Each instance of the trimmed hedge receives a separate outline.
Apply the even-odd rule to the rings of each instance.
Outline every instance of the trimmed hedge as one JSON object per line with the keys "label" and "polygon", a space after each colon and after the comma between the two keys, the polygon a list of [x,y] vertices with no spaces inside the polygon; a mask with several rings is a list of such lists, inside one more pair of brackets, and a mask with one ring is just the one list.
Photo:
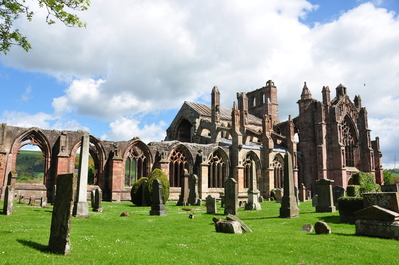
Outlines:
{"label": "trimmed hedge", "polygon": [[152,191],[153,181],[158,178],[161,182],[162,188],[162,199],[164,204],[167,202],[170,194],[170,185],[169,180],[165,173],[162,170],[158,169],[154,169],[151,173],[148,179],[147,186],[145,190],[145,199],[148,205],[152,205]]}
{"label": "trimmed hedge", "polygon": [[146,179],[148,182],[148,178],[146,177],[142,177],[133,184],[131,191],[131,200],[133,203],[134,204],[138,206],[143,206],[143,201],[142,203],[143,197],[142,190],[141,188],[142,184]]}
{"label": "trimmed hedge", "polygon": [[338,199],[338,203],[340,218],[340,222],[347,223],[351,223],[351,224],[355,223],[356,219],[355,215],[354,213],[364,208],[363,199],[362,197],[342,197]]}
{"label": "trimmed hedge", "polygon": [[352,197],[359,197],[361,196],[360,185],[348,185],[347,188],[347,196]]}
{"label": "trimmed hedge", "polygon": [[353,184],[356,185],[360,185],[361,187],[361,191],[362,193],[369,192],[380,192],[381,190],[381,186],[375,183],[375,178],[373,174],[364,172],[358,172],[352,175]]}

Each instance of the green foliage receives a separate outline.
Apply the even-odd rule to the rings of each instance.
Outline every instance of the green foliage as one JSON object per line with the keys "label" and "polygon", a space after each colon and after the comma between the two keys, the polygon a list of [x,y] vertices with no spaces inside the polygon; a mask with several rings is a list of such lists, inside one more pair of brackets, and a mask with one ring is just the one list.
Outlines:
{"label": "green foliage", "polygon": [[[29,22],[32,20],[34,13],[30,9],[25,0],[4,0],[0,2],[0,52],[6,54],[12,45],[17,45],[21,47],[27,52],[32,47],[27,40],[13,24],[15,20],[19,20],[21,16],[26,18]],[[66,10],[71,9],[75,11],[86,11],[90,5],[90,0],[37,0],[39,6],[46,9],[47,13],[46,20],[48,24],[55,24],[54,18],[62,22],[67,26],[85,27],[86,23],[81,21],[77,15],[70,13]]]}
{"label": "green foliage", "polygon": [[390,185],[394,184],[393,176],[391,172],[392,171],[386,170],[383,171],[384,177],[384,184],[386,185]]}
{"label": "green foliage", "polygon": [[88,173],[88,184],[90,185],[94,185],[95,170],[95,166],[94,164],[90,164],[89,166]]}
{"label": "green foliage", "polygon": [[163,203],[166,203],[169,197],[170,191],[170,185],[169,180],[165,173],[162,170],[158,169],[154,169],[151,173],[148,179],[147,188],[145,191],[145,198],[148,205],[152,205],[152,189],[153,181],[158,178],[161,182],[162,186],[162,197]]}
{"label": "green foliage", "polygon": [[352,197],[360,197],[361,195],[360,189],[360,185],[348,185],[347,188],[347,196]]}
{"label": "green foliage", "polygon": [[338,205],[340,217],[340,222],[354,223],[356,220],[354,213],[364,208],[363,199],[362,197],[342,197],[338,199]]}
{"label": "green foliage", "polygon": [[131,191],[131,199],[134,205],[141,206],[143,205],[142,200],[143,196],[142,195],[142,191],[141,187],[143,182],[146,180],[148,181],[148,178],[146,177],[142,177],[133,184]]}
{"label": "green foliage", "polygon": [[354,174],[353,174],[352,178],[353,180],[353,184],[356,185],[360,185],[362,194],[363,193],[368,192],[377,192],[381,191],[381,187],[377,184],[375,182],[375,178],[373,174],[364,172],[359,172]]}
{"label": "green foliage", "polygon": [[45,161],[44,160],[43,153],[40,151],[34,151],[20,150],[20,151],[17,157],[16,166],[16,170],[18,175],[17,182],[34,183],[43,183],[43,174]]}

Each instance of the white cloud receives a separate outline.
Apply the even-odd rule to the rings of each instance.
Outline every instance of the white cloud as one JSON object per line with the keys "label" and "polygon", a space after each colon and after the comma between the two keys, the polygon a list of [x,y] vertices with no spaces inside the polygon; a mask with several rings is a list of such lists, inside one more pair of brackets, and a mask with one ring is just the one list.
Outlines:
{"label": "white cloud", "polygon": [[159,141],[165,138],[166,134],[165,129],[166,131],[166,124],[162,121],[157,124],[145,125],[140,129],[140,122],[134,119],[121,118],[121,119],[116,120],[110,124],[111,131],[105,133],[101,138],[107,140],[119,141],[132,139],[134,137],[139,137],[143,142],[148,143],[157,139]]}
{"label": "white cloud", "polygon": [[53,120],[52,116],[48,114],[44,113],[41,112],[33,115],[26,113],[22,112],[8,111],[4,111],[1,118],[2,122],[6,123],[13,126],[24,127],[38,127],[44,129],[50,129],[50,121]]}

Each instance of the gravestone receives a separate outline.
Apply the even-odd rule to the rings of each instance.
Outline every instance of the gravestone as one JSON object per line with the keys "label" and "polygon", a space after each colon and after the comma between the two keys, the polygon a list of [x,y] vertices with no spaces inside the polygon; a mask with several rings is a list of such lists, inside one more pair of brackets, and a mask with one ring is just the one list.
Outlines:
{"label": "gravestone", "polygon": [[5,193],[3,210],[3,214],[6,215],[12,215],[14,206],[14,198],[15,190],[13,186],[9,185],[7,185],[5,189]]}
{"label": "gravestone", "polygon": [[234,215],[233,215],[230,214],[226,216],[226,218],[227,220],[239,222],[243,231],[248,232],[253,232],[243,221]]}
{"label": "gravestone", "polygon": [[317,186],[318,202],[317,200],[316,212],[334,212],[336,211],[336,207],[334,205],[333,194],[332,189],[332,185],[334,182],[334,180],[324,179],[320,179],[316,181]]}
{"label": "gravestone", "polygon": [[73,215],[76,217],[81,217],[85,218],[89,216],[88,212],[87,193],[88,172],[89,152],[89,145],[90,141],[89,136],[86,132],[86,134],[82,136],[80,152],[80,161],[78,177],[77,191],[75,203],[73,211]]}
{"label": "gravestone", "polygon": [[179,206],[186,206],[188,205],[189,185],[188,180],[189,182],[189,174],[187,169],[184,169],[182,174],[181,177],[181,194],[179,195],[179,199],[176,205]]}
{"label": "gravestone", "polygon": [[193,174],[191,174],[189,178],[189,192],[188,203],[191,205],[201,205],[201,199],[199,198],[198,187],[198,179],[197,175]]}
{"label": "gravestone", "polygon": [[283,189],[278,189],[280,188],[276,189],[275,188],[275,193],[276,201],[277,203],[281,203],[282,201],[283,193]]}
{"label": "gravestone", "polygon": [[322,221],[319,221],[315,223],[314,227],[316,234],[329,234],[331,233],[331,229],[327,223]]}
{"label": "gravestone", "polygon": [[242,231],[240,223],[236,221],[224,220],[222,220],[215,223],[215,228],[216,232],[228,233],[241,234],[242,234]]}
{"label": "gravestone", "polygon": [[312,224],[306,223],[308,224],[304,224],[301,231],[304,232],[311,232],[313,231],[313,227]]}
{"label": "gravestone", "polygon": [[54,199],[54,205],[52,215],[51,227],[50,232],[49,244],[48,248],[51,252],[65,255],[70,253],[71,246],[70,243],[70,233],[72,214],[77,186],[77,178],[76,174],[63,174],[57,176],[57,184],[58,188],[56,196]]}
{"label": "gravestone", "polygon": [[47,205],[47,198],[45,197],[41,197],[40,206],[42,207],[46,207]]}
{"label": "gravestone", "polygon": [[93,210],[95,212],[101,212],[103,211],[102,206],[102,190],[98,188],[96,190],[95,188],[95,192],[94,201],[95,199]]}
{"label": "gravestone", "polygon": [[383,208],[399,213],[399,192],[379,192],[375,193],[363,193],[363,200],[364,206],[365,208],[372,205],[377,205]]}
{"label": "gravestone", "polygon": [[229,214],[233,214],[234,215],[238,214],[238,202],[237,185],[237,181],[233,178],[228,178],[225,182],[225,190],[224,201],[225,205],[224,212],[225,215]]}
{"label": "gravestone", "polygon": [[35,206],[36,197],[35,196],[31,196],[29,200],[29,205],[31,206]]}
{"label": "gravestone", "polygon": [[248,191],[248,201],[245,206],[246,211],[247,210],[261,210],[261,206],[258,200],[259,196],[259,190],[257,189],[256,174],[256,168],[255,161],[251,161],[250,174],[250,183]]}
{"label": "gravestone", "polygon": [[258,200],[260,204],[261,203],[265,201],[264,200],[263,196],[259,196]]}
{"label": "gravestone", "polygon": [[207,214],[210,214],[217,213],[217,209],[216,198],[211,195],[208,195],[206,198],[206,204]]}
{"label": "gravestone", "polygon": [[167,213],[165,209],[165,205],[163,204],[162,197],[162,187],[161,182],[159,179],[155,179],[153,182],[152,199],[152,203],[151,208],[150,215],[154,215],[163,216],[167,215]]}
{"label": "gravestone", "polygon": [[18,203],[20,204],[24,204],[24,195],[23,194],[19,196]]}
{"label": "gravestone", "polygon": [[290,153],[287,152],[284,157],[284,195],[282,199],[280,210],[280,218],[294,218],[299,217],[299,209],[297,205],[296,198],[294,190],[294,179],[293,174],[292,159]]}
{"label": "gravestone", "polygon": [[345,189],[343,187],[339,186],[335,186],[331,189],[333,190],[333,194],[334,206],[336,206],[336,209],[339,210],[338,207],[338,200],[340,197],[344,197],[345,195]]}
{"label": "gravestone", "polygon": [[306,187],[303,182],[302,184],[301,182],[301,184],[299,188],[299,200],[303,202],[307,201],[307,193],[306,195],[307,191]]}
{"label": "gravestone", "polygon": [[95,207],[95,190],[91,190],[90,194],[91,196],[91,206],[93,210]]}
{"label": "gravestone", "polygon": [[294,192],[296,199],[297,204],[299,207],[300,203],[299,196],[299,191],[297,187],[295,185],[294,187]]}
{"label": "gravestone", "polygon": [[317,207],[318,203],[318,195],[316,194],[312,199],[312,207]]}

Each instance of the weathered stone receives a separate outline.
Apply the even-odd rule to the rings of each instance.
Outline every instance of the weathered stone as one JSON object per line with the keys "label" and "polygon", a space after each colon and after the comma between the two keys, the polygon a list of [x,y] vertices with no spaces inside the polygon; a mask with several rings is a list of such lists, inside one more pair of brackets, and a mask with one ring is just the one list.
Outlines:
{"label": "weathered stone", "polygon": [[381,188],[382,192],[399,192],[399,184],[394,184],[390,185],[381,185]]}
{"label": "weathered stone", "polygon": [[46,207],[47,205],[47,198],[46,197],[42,197],[40,202],[40,206],[42,207]]}
{"label": "weathered stone", "polygon": [[87,193],[88,172],[89,152],[89,142],[90,144],[89,134],[86,133],[82,136],[81,141],[80,156],[80,160],[78,178],[77,191],[75,203],[73,211],[73,216],[77,217],[81,217],[85,218],[89,216],[88,212]]}
{"label": "weathered stone", "polygon": [[150,215],[154,215],[163,216],[167,215],[167,213],[165,209],[165,205],[163,204],[162,197],[162,185],[160,180],[159,179],[155,179],[153,182],[152,199],[152,203],[151,208]]}
{"label": "weathered stone", "polygon": [[251,161],[250,174],[250,183],[248,191],[248,201],[245,206],[246,211],[247,210],[261,210],[261,206],[258,200],[259,196],[259,190],[257,189],[256,174],[256,166],[255,161]]}
{"label": "weathered stone", "polygon": [[339,186],[334,186],[332,189],[333,192],[333,196],[334,206],[336,206],[336,209],[339,210],[338,205],[338,200],[340,197],[344,197],[345,195],[345,189],[343,187]]}
{"label": "weathered stone", "polygon": [[332,185],[334,182],[334,180],[324,179],[320,179],[316,181],[317,188],[318,200],[316,208],[316,212],[335,212],[336,210],[336,206],[335,208],[334,203],[332,189]]}
{"label": "weathered stone", "polygon": [[372,236],[379,237],[390,238],[394,239],[399,240],[399,223],[398,221],[392,222],[385,221],[367,220],[360,219],[355,222],[356,231],[356,235]]}
{"label": "weathered stone", "polygon": [[242,234],[242,231],[240,223],[236,221],[232,221],[226,220],[228,221],[220,221],[216,223],[215,224],[216,233],[217,232],[227,233]]}
{"label": "weathered stone", "polygon": [[91,190],[90,194],[91,198],[91,206],[93,210],[96,206],[95,203],[96,203],[95,200],[95,190]]}
{"label": "weathered stone", "polygon": [[214,223],[218,223],[216,222],[223,220],[221,218],[217,217],[213,217],[212,220]]}
{"label": "weathered stone", "polygon": [[206,204],[207,214],[210,214],[217,213],[217,207],[216,200],[212,195],[208,195],[206,198]]}
{"label": "weathered stone", "polygon": [[95,202],[94,201],[93,211],[96,212],[101,212],[103,211],[102,206],[102,190],[98,188],[96,189],[95,190],[95,194],[94,198]]}
{"label": "weathered stone", "polygon": [[49,250],[52,252],[65,255],[70,253],[71,246],[70,245],[70,233],[72,214],[74,204],[74,200],[77,186],[77,176],[74,174],[64,174],[62,175],[58,175],[57,180],[57,184],[58,190],[54,202],[51,225],[49,243]]}
{"label": "weathered stone", "polygon": [[380,192],[376,193],[363,193],[363,197],[364,207],[368,207],[372,205],[377,205],[383,208],[391,210],[395,212],[399,212],[399,192]]}
{"label": "weathered stone", "polygon": [[265,201],[264,200],[263,196],[259,196],[258,200],[260,204],[261,203]]}
{"label": "weathered stone", "polygon": [[275,197],[277,203],[281,203],[282,201],[283,193],[283,189],[275,189],[275,195],[276,199]]}
{"label": "weathered stone", "polygon": [[318,203],[318,197],[317,193],[314,197],[313,195],[312,202],[312,207],[317,207]]}
{"label": "weathered stone", "polygon": [[297,205],[297,201],[296,197],[294,193],[294,179],[293,174],[292,159],[291,155],[287,151],[284,158],[284,195],[282,199],[280,210],[280,218],[294,218],[299,217],[299,209]]}
{"label": "weathered stone", "polygon": [[35,204],[36,198],[35,196],[31,196],[29,200],[29,205],[31,206],[35,206],[36,202]]}
{"label": "weathered stone", "polygon": [[356,219],[370,220],[381,221],[385,221],[390,222],[399,221],[399,213],[383,208],[377,205],[373,205],[369,207],[355,212]]}
{"label": "weathered stone", "polygon": [[238,212],[238,205],[237,182],[236,180],[232,178],[228,178],[225,183],[225,197],[224,195],[225,203],[224,214],[231,214],[236,215]]}
{"label": "weathered stone", "polygon": [[201,199],[199,198],[198,187],[198,179],[197,175],[193,174],[191,174],[189,178],[189,192],[188,203],[191,205],[201,205]]}
{"label": "weathered stone", "polygon": [[3,210],[3,214],[6,215],[12,215],[14,206],[14,193],[15,193],[14,189],[15,188],[10,185],[8,185],[7,187],[6,185],[5,193]]}
{"label": "weathered stone", "polygon": [[240,223],[242,229],[246,232],[252,232],[252,231],[244,222],[234,215],[229,214],[229,215],[226,216],[227,221],[228,220],[235,221]]}
{"label": "weathered stone", "polygon": [[120,215],[120,217],[129,217],[130,216],[128,212],[122,212]]}
{"label": "weathered stone", "polygon": [[312,224],[304,224],[302,228],[302,232],[312,232],[313,230],[313,228]]}
{"label": "weathered stone", "polygon": [[194,214],[189,214],[189,219],[194,219],[195,215],[194,217]]}
{"label": "weathered stone", "polygon": [[16,171],[10,171],[8,175],[7,185],[9,185],[15,188],[15,186],[18,175]]}
{"label": "weathered stone", "polygon": [[303,182],[302,184],[301,182],[299,189],[299,200],[303,202],[307,201],[307,194],[306,196],[307,191],[306,187]]}
{"label": "weathered stone", "polygon": [[327,223],[322,221],[319,221],[315,223],[314,227],[316,234],[329,234],[331,233],[331,229]]}
{"label": "weathered stone", "polygon": [[189,187],[189,173],[187,169],[184,169],[181,176],[181,193],[179,197],[179,199],[176,205],[179,206],[186,206],[188,205]]}

